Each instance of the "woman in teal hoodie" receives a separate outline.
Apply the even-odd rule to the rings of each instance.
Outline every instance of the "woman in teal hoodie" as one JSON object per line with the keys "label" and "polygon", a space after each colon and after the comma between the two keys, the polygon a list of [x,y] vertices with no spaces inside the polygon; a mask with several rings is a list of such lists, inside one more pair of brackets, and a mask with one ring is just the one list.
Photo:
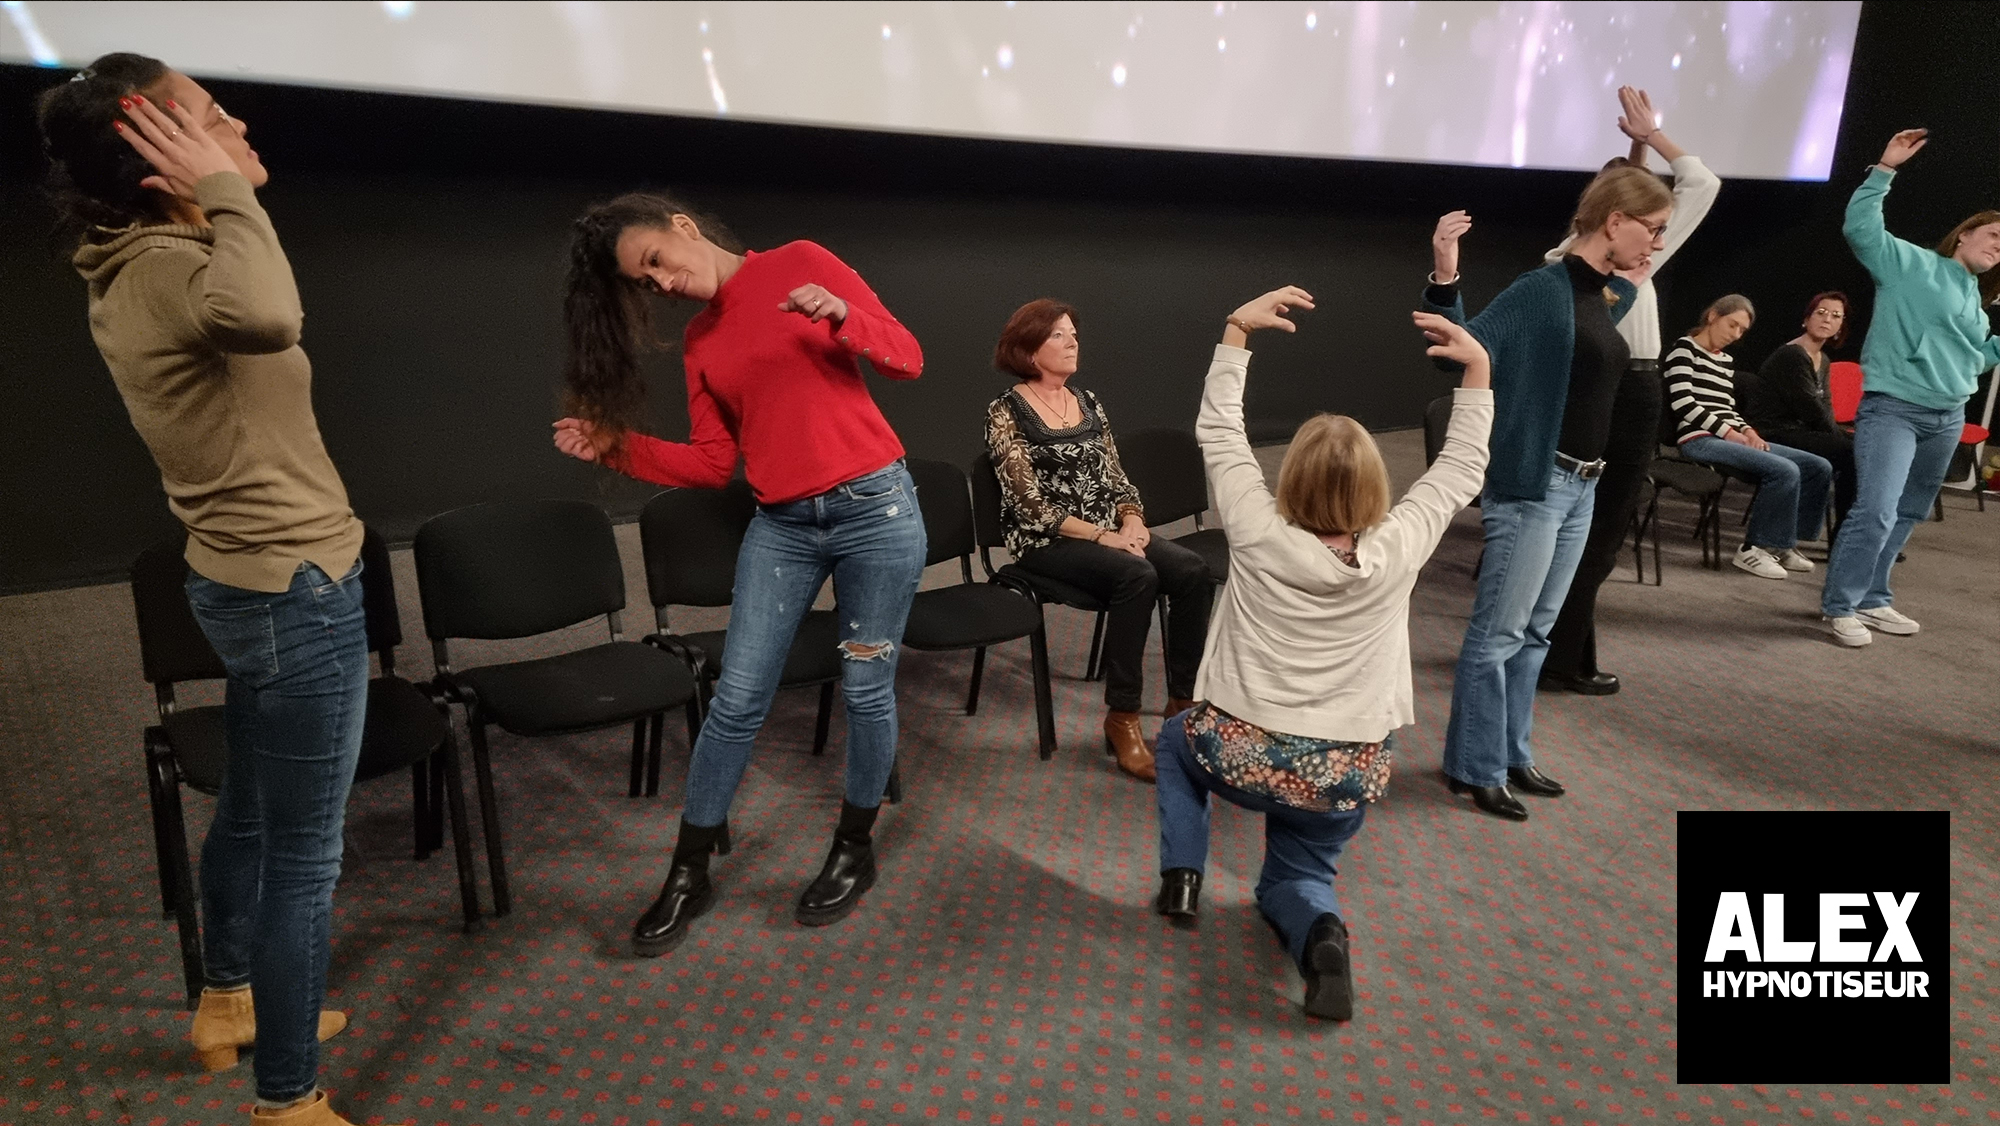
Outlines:
{"label": "woman in teal hoodie", "polygon": [[1862,350],[1864,393],[1855,422],[1856,500],[1836,539],[1822,593],[1822,611],[1838,643],[1855,648],[1872,642],[1871,630],[1898,635],[1918,633],[1919,624],[1893,608],[1889,574],[1915,523],[1930,512],[1964,424],[1964,408],[1981,373],[2000,362],[2000,340],[1991,335],[1986,310],[2000,291],[2000,211],[1983,211],[1958,224],[1933,252],[1888,234],[1882,206],[1897,168],[1926,144],[1925,129],[1897,133],[1848,204],[1843,230],[1850,247],[1878,285],[1874,312]]}

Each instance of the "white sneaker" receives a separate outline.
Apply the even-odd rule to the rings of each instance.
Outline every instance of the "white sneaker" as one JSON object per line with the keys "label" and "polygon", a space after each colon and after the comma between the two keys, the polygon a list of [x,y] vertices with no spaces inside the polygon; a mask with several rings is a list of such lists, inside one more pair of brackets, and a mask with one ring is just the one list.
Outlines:
{"label": "white sneaker", "polygon": [[1757,576],[1769,579],[1782,580],[1787,577],[1787,570],[1767,551],[1762,547],[1746,546],[1736,553],[1732,561],[1737,568]]}
{"label": "white sneaker", "polygon": [[1800,552],[1797,547],[1785,549],[1776,556],[1777,560],[1786,571],[1798,573],[1811,573],[1815,568],[1814,563]]}
{"label": "white sneaker", "polygon": [[1859,609],[1854,613],[1864,626],[1885,633],[1904,636],[1917,634],[1921,627],[1918,623],[1889,606]]}
{"label": "white sneaker", "polygon": [[1829,623],[1834,639],[1843,646],[1852,647],[1862,647],[1872,643],[1872,635],[1868,629],[1858,618],[1851,616],[1843,616],[1823,619]]}

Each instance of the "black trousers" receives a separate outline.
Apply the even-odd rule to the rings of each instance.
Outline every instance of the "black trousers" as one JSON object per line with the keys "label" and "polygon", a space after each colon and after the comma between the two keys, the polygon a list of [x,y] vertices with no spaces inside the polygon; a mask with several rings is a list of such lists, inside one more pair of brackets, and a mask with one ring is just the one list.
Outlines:
{"label": "black trousers", "polygon": [[1604,457],[1607,464],[1596,489],[1592,521],[1583,552],[1563,606],[1550,635],[1550,648],[1542,668],[1551,675],[1570,677],[1588,676],[1597,672],[1594,621],[1595,604],[1600,587],[1616,567],[1649,467],[1657,454],[1659,419],[1662,406],[1662,380],[1656,365],[1629,368],[1621,380],[1614,401],[1609,436]]}
{"label": "black trousers", "polygon": [[1075,586],[1110,604],[1101,655],[1107,706],[1114,711],[1137,712],[1142,708],[1145,650],[1156,600],[1163,592],[1169,601],[1167,654],[1168,696],[1191,697],[1205,642],[1215,587],[1206,565],[1197,553],[1157,537],[1150,541],[1144,558],[1085,540],[1065,538],[1030,552],[1016,562],[1026,570]]}
{"label": "black trousers", "polygon": [[1833,526],[1838,527],[1856,498],[1856,472],[1852,437],[1844,433],[1785,430],[1762,435],[1767,441],[1803,450],[1825,458],[1832,466],[1834,477]]}

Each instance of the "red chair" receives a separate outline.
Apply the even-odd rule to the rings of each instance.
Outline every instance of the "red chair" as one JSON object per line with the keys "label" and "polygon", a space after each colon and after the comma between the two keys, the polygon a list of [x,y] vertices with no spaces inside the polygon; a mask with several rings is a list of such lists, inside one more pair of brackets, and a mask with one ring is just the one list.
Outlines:
{"label": "red chair", "polygon": [[1844,427],[1851,427],[1855,420],[1863,393],[1863,372],[1859,364],[1851,361],[1840,361],[1830,364],[1828,374],[1832,414],[1835,422]]}

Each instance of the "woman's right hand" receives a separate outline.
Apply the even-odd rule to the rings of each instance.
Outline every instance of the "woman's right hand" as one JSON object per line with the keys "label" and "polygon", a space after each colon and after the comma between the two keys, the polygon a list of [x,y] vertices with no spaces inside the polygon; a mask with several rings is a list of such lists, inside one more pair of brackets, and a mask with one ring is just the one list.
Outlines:
{"label": "woman's right hand", "polygon": [[1917,128],[1898,132],[1890,140],[1879,163],[1883,167],[1892,171],[1896,169],[1927,144],[1927,129]]}
{"label": "woman's right hand", "polygon": [[553,423],[555,447],[563,454],[587,462],[600,462],[607,443],[594,424],[586,420],[567,416]]}
{"label": "woman's right hand", "polygon": [[1294,333],[1297,327],[1285,316],[1293,306],[1308,310],[1315,308],[1311,295],[1299,287],[1285,286],[1262,295],[1240,306],[1227,320],[1246,333],[1257,329],[1274,328]]}
{"label": "woman's right hand", "polygon": [[1425,350],[1428,356],[1454,361],[1466,367],[1489,364],[1489,355],[1481,343],[1463,326],[1440,315],[1418,311],[1412,314],[1415,323],[1432,345]]}
{"label": "woman's right hand", "polygon": [[1133,537],[1113,531],[1104,531],[1092,541],[1111,549],[1124,551],[1143,558],[1145,553],[1144,546]]}
{"label": "woman's right hand", "polygon": [[193,202],[193,186],[202,179],[220,172],[242,172],[234,159],[178,105],[170,102],[164,109],[138,93],[120,100],[132,124],[114,120],[114,129],[160,173],[143,179],[141,186]]}
{"label": "woman's right hand", "polygon": [[1459,241],[1472,225],[1469,213],[1463,210],[1458,210],[1442,215],[1435,228],[1432,239],[1434,268],[1432,277],[1437,284],[1451,284],[1458,279]]}

